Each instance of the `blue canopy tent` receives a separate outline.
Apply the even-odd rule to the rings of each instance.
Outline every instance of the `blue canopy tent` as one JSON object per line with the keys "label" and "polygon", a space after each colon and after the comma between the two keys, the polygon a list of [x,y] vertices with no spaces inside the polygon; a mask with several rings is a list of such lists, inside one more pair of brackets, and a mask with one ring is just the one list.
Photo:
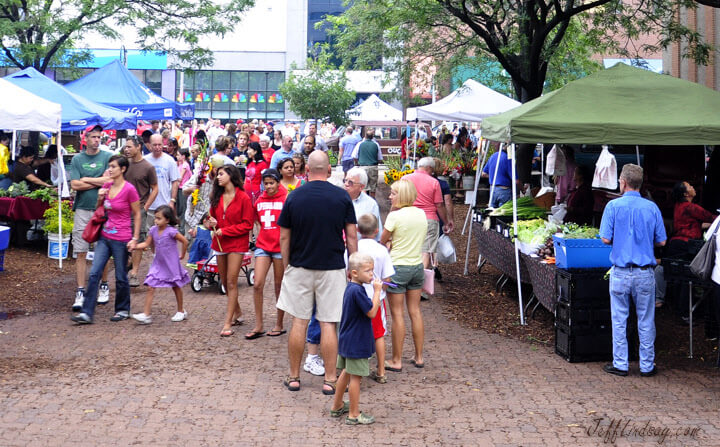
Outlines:
{"label": "blue canopy tent", "polygon": [[83,130],[92,125],[99,125],[106,129],[134,129],[137,124],[137,118],[135,114],[127,113],[117,109],[99,104],[71,92],[62,86],[31,67],[5,77],[4,79],[49,101],[61,104],[62,108],[62,114],[61,129],[67,131],[78,131]]}
{"label": "blue canopy tent", "polygon": [[67,84],[66,88],[75,94],[80,95],[99,103],[136,114],[139,119],[149,120],[154,119],[177,119],[190,120],[194,118],[194,104],[178,103],[158,96],[136,78],[120,61],[116,59],[103,67],[77,80]]}

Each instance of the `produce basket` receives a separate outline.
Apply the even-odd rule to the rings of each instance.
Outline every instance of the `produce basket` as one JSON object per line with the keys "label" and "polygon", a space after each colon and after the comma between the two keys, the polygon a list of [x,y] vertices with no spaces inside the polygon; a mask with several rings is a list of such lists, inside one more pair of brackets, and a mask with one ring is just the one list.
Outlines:
{"label": "produce basket", "polygon": [[562,269],[573,268],[593,268],[610,267],[611,263],[609,257],[612,247],[603,243],[601,239],[566,239],[560,236],[554,235],[553,237],[557,267]]}

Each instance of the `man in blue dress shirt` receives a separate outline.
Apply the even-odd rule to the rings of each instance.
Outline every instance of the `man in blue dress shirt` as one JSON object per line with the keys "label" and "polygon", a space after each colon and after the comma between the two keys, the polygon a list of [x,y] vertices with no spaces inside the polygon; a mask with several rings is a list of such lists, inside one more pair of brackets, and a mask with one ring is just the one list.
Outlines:
{"label": "man in blue dress shirt", "polygon": [[661,214],[656,204],[641,197],[639,191],[642,184],[643,170],[639,165],[627,164],[623,168],[619,178],[620,190],[623,196],[608,203],[604,211],[601,223],[600,234],[603,242],[612,246],[610,258],[613,265],[610,276],[610,291],[613,345],[613,362],[605,365],[603,369],[608,373],[621,376],[628,376],[628,347],[626,331],[630,303],[632,299],[636,308],[638,324],[640,367],[640,375],[644,377],[654,376],[658,371],[654,363],[654,344],[656,333],[654,320],[655,312],[655,292],[654,269],[655,264],[654,247],[664,246],[667,238]]}

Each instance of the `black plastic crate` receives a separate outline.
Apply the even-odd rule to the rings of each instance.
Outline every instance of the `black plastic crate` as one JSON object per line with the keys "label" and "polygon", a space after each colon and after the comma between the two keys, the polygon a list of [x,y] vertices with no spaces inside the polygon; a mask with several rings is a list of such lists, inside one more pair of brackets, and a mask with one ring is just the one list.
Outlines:
{"label": "black plastic crate", "polygon": [[608,270],[603,268],[601,269],[556,269],[556,292],[559,300],[573,305],[588,305],[598,307],[609,306],[610,299],[609,292],[609,281],[603,278]]}
{"label": "black plastic crate", "polygon": [[608,300],[604,306],[590,306],[575,304],[572,305],[566,302],[558,301],[555,312],[556,321],[573,329],[589,329],[610,327],[611,321],[610,304]]}
{"label": "black plastic crate", "polygon": [[556,322],[555,331],[556,337],[555,352],[569,362],[584,362],[607,361],[612,359],[612,334],[610,326],[603,328],[599,327],[588,330],[576,330]]}

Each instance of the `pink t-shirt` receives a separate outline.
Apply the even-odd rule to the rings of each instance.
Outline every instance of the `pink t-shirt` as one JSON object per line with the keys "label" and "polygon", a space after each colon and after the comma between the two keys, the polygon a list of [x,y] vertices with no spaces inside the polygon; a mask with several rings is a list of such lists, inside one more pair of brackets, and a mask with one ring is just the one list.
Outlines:
{"label": "pink t-shirt", "polygon": [[181,174],[180,173],[179,187],[182,188],[183,186],[191,176],[192,174],[189,163],[185,161],[181,163],[183,164],[178,164],[178,170]]}
{"label": "pink t-shirt", "polygon": [[413,205],[418,208],[424,211],[428,220],[438,220],[436,204],[443,203],[442,194],[439,181],[425,172],[419,170],[402,178],[410,180],[414,185],[417,191],[417,197]]}
{"label": "pink t-shirt", "polygon": [[[139,202],[139,196],[137,190],[131,183],[126,181],[121,190],[116,196],[111,199],[105,197],[104,206],[107,212],[108,219],[104,225],[101,235],[108,239],[126,242],[130,241],[132,237],[131,206],[132,202]],[[109,182],[102,186],[109,190],[113,183]]]}

